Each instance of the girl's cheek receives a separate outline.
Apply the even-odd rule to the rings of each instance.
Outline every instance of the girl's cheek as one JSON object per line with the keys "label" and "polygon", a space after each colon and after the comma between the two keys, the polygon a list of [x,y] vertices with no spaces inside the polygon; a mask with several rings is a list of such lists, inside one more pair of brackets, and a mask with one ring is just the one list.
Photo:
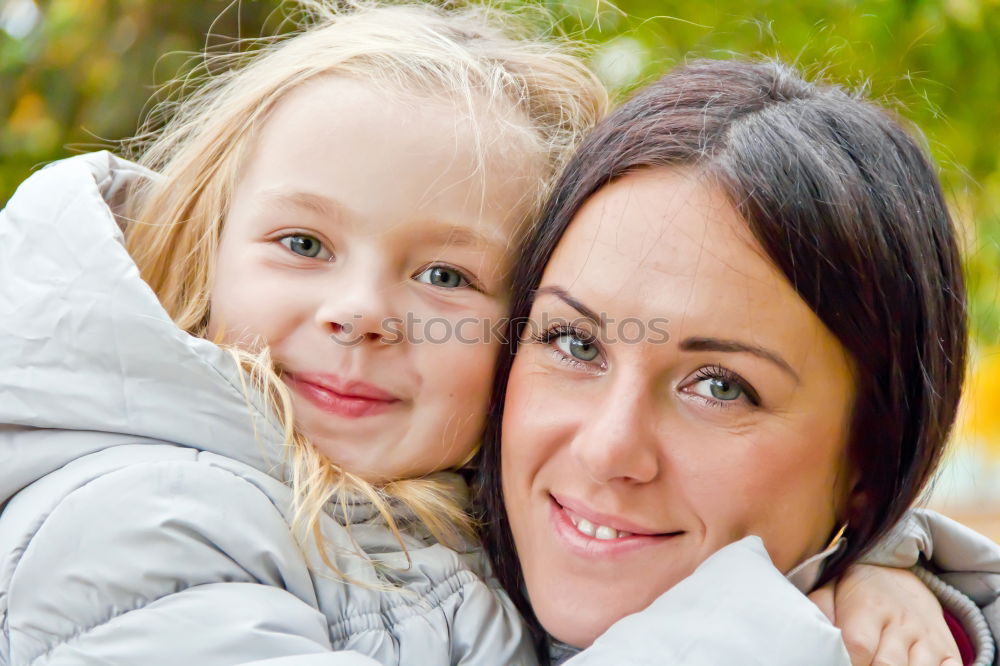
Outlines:
{"label": "girl's cheek", "polygon": [[254,338],[260,338],[272,344],[276,343],[290,328],[302,320],[308,310],[305,304],[298,302],[300,294],[305,293],[299,281],[272,271],[262,270],[234,270],[222,265],[223,270],[218,274],[212,291],[209,332],[211,340],[221,335],[224,342],[235,344]]}

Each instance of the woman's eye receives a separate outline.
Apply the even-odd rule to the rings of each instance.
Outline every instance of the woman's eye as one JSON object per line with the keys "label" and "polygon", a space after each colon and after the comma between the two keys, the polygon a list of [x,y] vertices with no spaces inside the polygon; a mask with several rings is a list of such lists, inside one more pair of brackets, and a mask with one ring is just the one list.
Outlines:
{"label": "woman's eye", "polygon": [[599,352],[597,346],[590,341],[584,340],[577,336],[571,333],[564,333],[557,336],[554,341],[558,349],[564,353],[572,357],[581,361],[588,362],[592,361],[598,356]]}
{"label": "woman's eye", "polygon": [[696,394],[726,402],[737,400],[744,395],[744,390],[738,383],[719,377],[710,377],[697,382],[693,387]]}
{"label": "woman's eye", "polygon": [[564,363],[579,370],[584,370],[591,373],[602,372],[606,369],[606,365],[601,348],[596,338],[586,332],[571,326],[557,325],[533,334],[529,334],[526,339],[546,347],[559,363]]}
{"label": "woman's eye", "polygon": [[417,275],[416,280],[420,282],[446,288],[457,288],[470,286],[470,281],[458,270],[446,267],[437,266],[428,268]]}
{"label": "woman's eye", "polygon": [[740,376],[734,372],[721,366],[710,366],[701,369],[684,390],[700,397],[716,406],[729,406],[740,403],[755,407],[759,407],[762,403],[755,389]]}
{"label": "woman's eye", "polygon": [[307,258],[316,258],[326,260],[332,258],[332,254],[324,248],[322,242],[314,237],[302,234],[292,234],[279,239],[280,243],[294,253]]}

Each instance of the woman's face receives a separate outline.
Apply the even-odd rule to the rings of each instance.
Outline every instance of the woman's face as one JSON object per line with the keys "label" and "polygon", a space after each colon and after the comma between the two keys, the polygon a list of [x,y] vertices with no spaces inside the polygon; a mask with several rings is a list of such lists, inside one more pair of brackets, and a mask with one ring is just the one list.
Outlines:
{"label": "woman's face", "polygon": [[530,338],[521,347],[511,372],[503,424],[502,471],[504,497],[530,600],[541,623],[555,638],[580,647],[589,645],[615,621],[641,609],[690,573],[714,551],[749,534],[761,536],[777,568],[784,572],[824,547],[852,484],[846,464],[846,444],[853,394],[852,370],[844,349],[770,262],[722,191],[703,178],[682,170],[652,169],[628,175],[597,192],[575,217],[545,271],[531,315]]}

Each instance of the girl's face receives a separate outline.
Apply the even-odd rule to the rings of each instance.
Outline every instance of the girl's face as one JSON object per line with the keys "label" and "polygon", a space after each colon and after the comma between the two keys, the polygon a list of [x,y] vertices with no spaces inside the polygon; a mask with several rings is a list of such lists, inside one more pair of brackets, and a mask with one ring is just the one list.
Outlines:
{"label": "girl's face", "polygon": [[773,266],[721,191],[685,171],[654,169],[630,174],[597,192],[576,216],[545,270],[528,328],[536,337],[521,345],[510,377],[503,424],[502,471],[504,497],[530,600],[541,623],[553,636],[574,646],[587,646],[616,620],[642,609],[723,546],[750,534],[761,536],[777,568],[784,572],[825,546],[850,488],[845,449],[853,394],[852,370],[843,348]]}
{"label": "girl's face", "polygon": [[385,92],[357,80],[332,77],[308,83],[284,97],[264,122],[241,172],[224,225],[212,291],[209,338],[251,347],[265,342],[291,391],[297,427],[331,460],[372,481],[411,477],[454,466],[467,457],[481,433],[497,348],[484,330],[505,313],[507,302],[507,247],[533,182],[528,164],[490,159],[482,172],[476,160],[477,139],[487,146],[496,136],[475,136],[473,127],[452,103]]}

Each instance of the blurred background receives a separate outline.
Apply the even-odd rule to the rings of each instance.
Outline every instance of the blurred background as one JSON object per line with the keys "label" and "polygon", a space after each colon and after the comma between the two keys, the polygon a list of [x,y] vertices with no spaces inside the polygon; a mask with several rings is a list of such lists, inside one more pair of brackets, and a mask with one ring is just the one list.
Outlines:
{"label": "blurred background", "polygon": [[[558,18],[560,30],[593,42],[592,66],[619,97],[688,57],[777,56],[808,71],[853,86],[867,86],[873,95],[922,128],[937,161],[955,214],[965,232],[965,258],[970,289],[973,342],[969,381],[953,446],[926,502],[1000,541],[1000,0],[659,0],[538,0]],[[153,91],[189,68],[197,51],[234,44],[234,38],[270,35],[283,29],[284,10],[278,0],[0,0],[0,207],[32,169],[70,154],[106,147],[134,132]]]}

